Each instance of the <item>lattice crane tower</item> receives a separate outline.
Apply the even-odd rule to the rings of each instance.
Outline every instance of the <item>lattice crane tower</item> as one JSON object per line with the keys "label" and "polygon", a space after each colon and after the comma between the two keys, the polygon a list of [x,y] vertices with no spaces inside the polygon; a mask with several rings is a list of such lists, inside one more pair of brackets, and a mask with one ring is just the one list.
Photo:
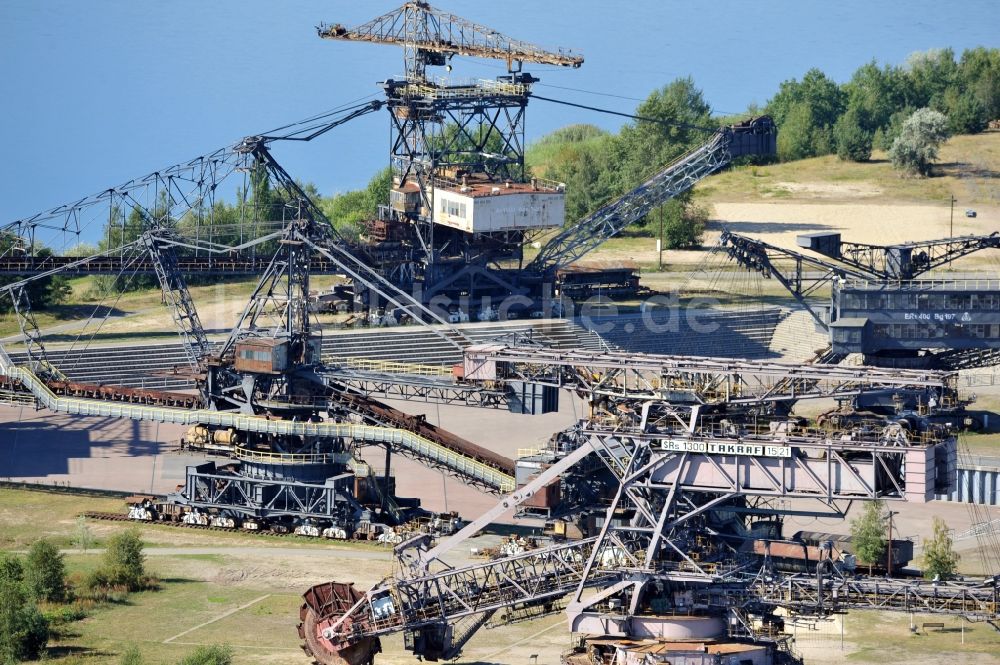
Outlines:
{"label": "lattice crane tower", "polygon": [[[531,87],[538,79],[521,70],[525,62],[579,68],[584,58],[566,51],[551,51],[507,36],[485,26],[436,9],[423,2],[408,2],[399,8],[352,29],[339,24],[319,26],[318,31],[321,38],[398,45],[404,49],[405,77],[383,83],[391,121],[390,157],[394,180],[389,205],[380,215],[377,238],[401,237],[418,250],[413,266],[415,282],[422,280],[426,288],[452,277],[475,256],[481,264],[503,260],[519,260],[527,234],[561,226],[565,218],[563,187],[527,177],[524,160],[524,118]],[[490,80],[462,81],[433,76],[430,67],[448,67],[454,55],[503,60],[508,73]]]}

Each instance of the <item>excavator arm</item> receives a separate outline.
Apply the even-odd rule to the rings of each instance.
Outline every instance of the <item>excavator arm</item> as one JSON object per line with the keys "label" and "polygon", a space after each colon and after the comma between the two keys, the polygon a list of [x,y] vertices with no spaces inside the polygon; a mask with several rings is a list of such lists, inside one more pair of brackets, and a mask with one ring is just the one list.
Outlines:
{"label": "excavator arm", "polygon": [[692,188],[701,179],[728,165],[735,158],[747,155],[774,155],[776,150],[776,130],[769,116],[760,116],[736,125],[722,127],[713,134],[709,140],[662,169],[635,189],[563,230],[550,240],[528,266],[528,270],[540,273],[551,273],[574,262],[646,215],[654,208]]}

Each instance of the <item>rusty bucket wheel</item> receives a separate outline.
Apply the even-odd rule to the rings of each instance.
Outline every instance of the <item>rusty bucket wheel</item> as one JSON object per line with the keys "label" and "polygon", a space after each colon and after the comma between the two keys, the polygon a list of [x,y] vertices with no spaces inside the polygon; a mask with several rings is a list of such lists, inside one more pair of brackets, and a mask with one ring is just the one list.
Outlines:
{"label": "rusty bucket wheel", "polygon": [[[363,595],[353,588],[353,583],[328,582],[311,588],[303,595],[304,602],[300,609],[299,637],[303,639],[302,649],[320,665],[371,665],[376,654],[381,652],[380,640],[376,637],[366,637],[349,644],[340,645],[322,636],[323,630],[349,611]],[[349,618],[343,627],[349,629],[352,622]]]}

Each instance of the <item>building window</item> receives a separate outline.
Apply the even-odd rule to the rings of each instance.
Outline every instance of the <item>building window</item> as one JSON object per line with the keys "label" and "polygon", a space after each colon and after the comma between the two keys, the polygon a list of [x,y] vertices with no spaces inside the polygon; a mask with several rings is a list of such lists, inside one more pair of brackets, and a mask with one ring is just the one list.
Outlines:
{"label": "building window", "polygon": [[271,362],[271,352],[243,348],[240,353],[240,357],[245,360],[268,362]]}
{"label": "building window", "polygon": [[451,216],[458,217],[463,219],[466,218],[466,204],[443,198],[441,198],[440,212]]}

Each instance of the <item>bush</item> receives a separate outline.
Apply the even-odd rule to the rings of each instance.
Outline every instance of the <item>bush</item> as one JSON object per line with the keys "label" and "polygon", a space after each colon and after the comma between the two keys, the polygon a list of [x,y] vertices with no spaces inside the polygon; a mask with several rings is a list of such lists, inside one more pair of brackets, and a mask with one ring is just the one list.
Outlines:
{"label": "bush", "polygon": [[144,659],[140,650],[135,644],[130,644],[122,654],[118,665],[143,665]]}
{"label": "bush", "polygon": [[868,161],[871,156],[873,141],[873,135],[864,129],[862,121],[862,115],[856,108],[851,108],[837,120],[833,130],[837,148],[837,155],[842,160],[860,162]]}
{"label": "bush", "polygon": [[894,167],[908,174],[930,175],[931,163],[937,158],[938,147],[948,138],[947,120],[943,114],[927,108],[917,109],[904,123],[900,133],[893,143],[889,155]]}
{"label": "bush", "polygon": [[[48,623],[31,597],[26,585],[22,580],[7,576],[0,579],[0,662],[5,664],[37,659],[43,652],[49,636]],[[5,557],[4,564],[17,560]],[[5,566],[5,574],[11,570],[11,566]]]}
{"label": "bush", "polygon": [[36,600],[50,602],[62,602],[66,600],[67,593],[66,584],[66,574],[63,556],[55,545],[49,541],[42,539],[33,543],[27,556],[25,571],[25,580],[31,593]]}
{"label": "bush", "polygon": [[95,539],[91,530],[86,522],[86,518],[81,515],[77,519],[73,541],[74,545],[83,552],[87,552],[94,545]]}
{"label": "bush", "polygon": [[22,561],[19,557],[4,552],[0,557],[0,584],[7,582],[14,583],[21,583],[24,579],[24,569]]}
{"label": "bush", "polygon": [[75,622],[86,618],[87,612],[83,605],[77,602],[72,604],[56,606],[47,608],[43,613],[44,617],[50,626]]}
{"label": "bush", "polygon": [[688,249],[700,246],[708,218],[708,208],[689,203],[676,206],[677,210],[671,210],[671,205],[666,206],[668,214],[664,217],[664,244],[666,249]]}
{"label": "bush", "polygon": [[179,662],[179,665],[231,665],[233,658],[232,648],[227,645],[204,645],[194,649],[196,650]]}
{"label": "bush", "polygon": [[132,528],[108,538],[102,564],[89,578],[88,585],[91,589],[102,587],[112,588],[120,587],[128,591],[137,591],[148,587],[150,582],[144,567],[145,559],[141,537],[137,529]]}

